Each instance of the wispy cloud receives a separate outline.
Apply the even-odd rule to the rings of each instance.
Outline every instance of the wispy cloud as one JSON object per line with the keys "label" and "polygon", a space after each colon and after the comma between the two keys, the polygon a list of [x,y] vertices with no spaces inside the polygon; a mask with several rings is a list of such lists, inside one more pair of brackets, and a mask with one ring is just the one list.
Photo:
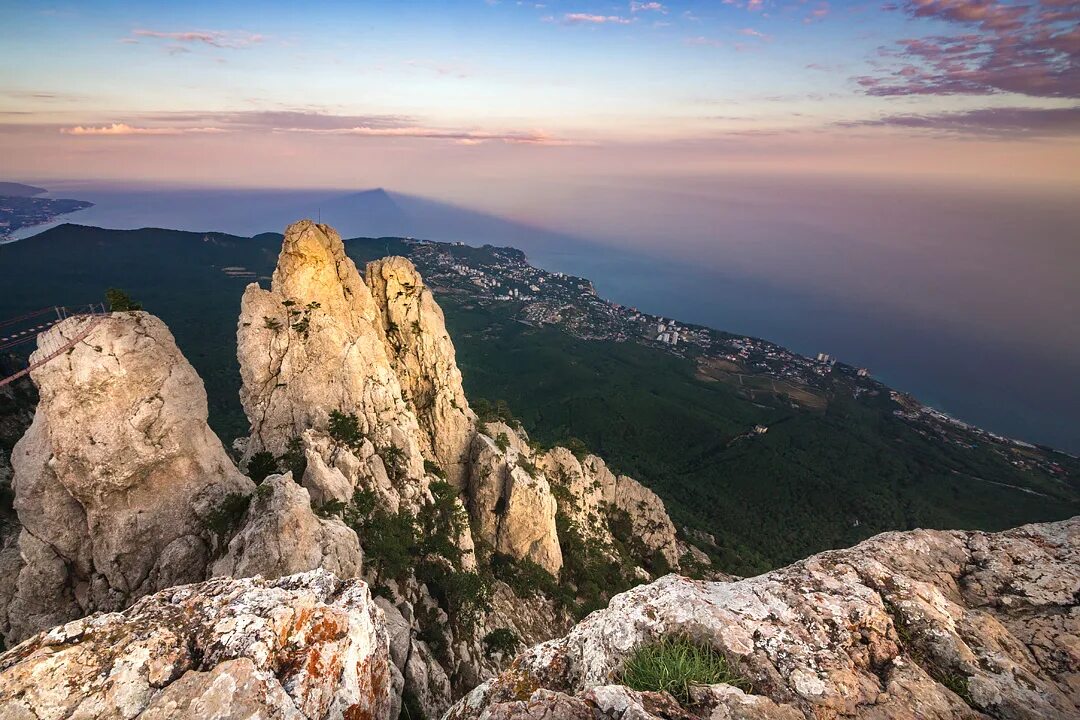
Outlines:
{"label": "wispy cloud", "polygon": [[77,136],[116,136],[149,135],[159,136],[166,135],[201,134],[213,134],[227,132],[223,129],[214,127],[146,127],[132,126],[125,123],[114,123],[109,125],[99,126],[78,126],[61,128],[60,133]]}
{"label": "wispy cloud", "polygon": [[634,22],[631,18],[615,15],[604,15],[584,13],[567,13],[562,16],[562,22],[566,24],[609,24],[626,25]]}
{"label": "wispy cloud", "polygon": [[824,19],[830,12],[830,3],[826,0],[821,0],[814,8],[810,10],[808,14],[803,18],[803,24],[810,24]]}
{"label": "wispy cloud", "polygon": [[265,36],[253,33],[212,30],[167,31],[147,29],[134,29],[131,34],[133,36],[124,40],[136,40],[140,38],[169,41],[171,43],[200,44],[217,48],[232,49],[242,49],[265,41]]}
{"label": "wispy cloud", "polygon": [[528,131],[492,132],[486,131],[447,129],[417,126],[399,127],[382,127],[358,126],[349,128],[322,129],[304,128],[278,128],[283,131],[309,133],[328,135],[344,135],[364,137],[399,138],[414,138],[448,140],[465,145],[475,145],[487,142],[500,142],[511,144],[557,146],[576,145],[581,143],[554,137],[542,131]]}
{"label": "wispy cloud", "polygon": [[755,29],[751,28],[744,28],[739,30],[739,33],[745,36],[754,37],[765,39],[769,39],[769,36]]}
{"label": "wispy cloud", "polygon": [[844,127],[888,127],[923,130],[951,136],[970,136],[1012,138],[1080,137],[1080,106],[1061,108],[987,108],[961,112],[891,115],[876,119],[840,123]]}
{"label": "wispy cloud", "polygon": [[661,2],[639,2],[632,0],[630,3],[630,9],[631,13],[646,12],[652,11],[664,14],[668,14],[668,9]]}
{"label": "wispy cloud", "polygon": [[703,36],[686,37],[683,42],[689,46],[714,47],[724,47],[724,42],[720,40]]}

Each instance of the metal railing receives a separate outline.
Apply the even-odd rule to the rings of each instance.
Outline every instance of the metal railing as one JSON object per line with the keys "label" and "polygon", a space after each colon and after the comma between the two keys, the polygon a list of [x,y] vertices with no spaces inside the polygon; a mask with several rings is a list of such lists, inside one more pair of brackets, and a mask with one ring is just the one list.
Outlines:
{"label": "metal railing", "polygon": [[[37,351],[30,356],[27,366],[10,375],[0,378],[0,388],[15,381],[66,352],[86,338],[89,334],[109,313],[105,305],[101,303],[81,306],[55,306],[42,309],[0,322],[0,353],[10,352],[14,348],[37,340]],[[59,333],[48,333],[54,326],[70,318],[88,318],[88,322],[82,323],[74,335],[65,337]]]}

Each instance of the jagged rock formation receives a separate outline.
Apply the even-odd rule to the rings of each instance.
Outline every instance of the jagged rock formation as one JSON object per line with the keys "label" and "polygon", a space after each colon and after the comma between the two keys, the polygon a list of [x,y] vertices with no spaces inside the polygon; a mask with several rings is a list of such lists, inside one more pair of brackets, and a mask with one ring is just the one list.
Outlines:
{"label": "jagged rock formation", "polygon": [[[539,645],[518,657],[508,671],[479,687],[447,713],[450,720],[473,718],[741,718],[748,720],[843,717],[936,720],[960,718],[1061,719],[1080,716],[1080,517],[1058,523],[1027,526],[1003,533],[924,531],[882,534],[850,549],[823,553],[780,570],[737,582],[701,582],[672,575],[617,596],[607,609],[594,613],[563,638]],[[751,686],[751,694],[727,685],[697,687],[686,707],[666,710],[653,693],[635,694],[617,685],[624,662],[640,646],[671,635],[683,635],[723,653]]]}
{"label": "jagged rock formation", "polygon": [[[583,535],[608,546],[613,543],[610,525],[621,521],[628,525],[628,536],[641,545],[641,551],[645,554],[661,556],[669,569],[679,569],[681,555],[675,529],[660,498],[635,480],[625,475],[615,476],[599,456],[587,455],[580,461],[567,448],[556,447],[541,456],[537,462],[551,480],[566,491],[572,501],[567,503],[564,510],[571,521]],[[698,561],[708,563],[708,557],[703,554]]]}
{"label": "jagged rock formation", "polygon": [[[304,220],[288,228],[269,292],[251,284],[245,291],[238,331],[238,353],[243,381],[242,400],[253,429],[244,449],[247,462],[262,452],[278,458],[280,468],[291,467],[315,503],[353,507],[354,498],[375,496],[378,513],[419,515],[436,504],[435,483],[444,479],[456,489],[471,521],[456,529],[459,572],[477,571],[476,548],[518,561],[530,560],[557,578],[564,563],[556,519],[559,506],[548,478],[523,431],[494,421],[480,427],[464,395],[453,348],[439,306],[408,259],[392,257],[369,263],[362,276],[346,253],[340,237],[330,228]],[[501,628],[526,641],[544,639],[565,623],[566,610],[554,611],[551,602],[519,597],[498,582],[492,595],[501,599],[468,628],[445,622],[447,588],[430,587],[415,577],[383,577],[378,558],[367,577],[390,591],[387,612],[392,627],[409,629],[397,655],[409,697],[428,715],[440,714],[452,697],[498,669],[481,642],[484,634]],[[651,557],[662,557],[664,568],[679,566],[673,528],[657,497],[628,478],[613,476],[599,458],[590,458],[588,482],[601,478],[594,502],[603,512],[604,528],[620,513],[639,553],[633,562],[652,566]],[[545,628],[519,620],[492,627],[489,617],[512,618],[525,606],[533,617],[549,620]],[[342,421],[355,415],[357,431],[342,431]],[[613,564],[623,566],[613,543],[608,543]],[[416,565],[437,565],[441,559],[419,557]],[[569,498],[566,510],[588,524]]]}
{"label": "jagged rock formation", "polygon": [[[252,283],[244,290],[238,334],[238,355],[243,383],[241,400],[252,427],[246,450],[247,459],[262,450],[281,456],[308,430],[326,432],[332,411],[357,415],[365,441],[372,451],[361,466],[368,478],[388,471],[416,480],[425,475],[416,417],[403,399],[400,382],[391,365],[381,333],[383,324],[374,300],[351,259],[346,256],[341,238],[331,228],[303,220],[288,228],[269,292]],[[415,483],[401,482],[396,489],[415,503],[424,489]],[[348,478],[355,487],[358,478]]]}
{"label": "jagged rock formation", "polygon": [[363,581],[341,581],[322,570],[275,580],[226,578],[172,588],[144,598],[122,613],[98,614],[39,634],[0,656],[0,717],[13,720],[39,720],[64,717],[157,720],[189,718],[308,720],[339,718],[396,718],[400,700],[400,681],[389,660],[388,641],[381,617]]}
{"label": "jagged rock formation", "polygon": [[[201,380],[180,352],[163,322],[143,312],[116,313],[104,319],[70,352],[36,369],[31,375],[41,398],[31,426],[13,453],[15,506],[22,529],[18,540],[22,566],[6,614],[8,639],[19,639],[35,631],[98,610],[119,610],[142,595],[185,582],[203,579],[209,559],[209,537],[202,520],[228,493],[249,493],[254,485],[239,473],[208,426],[206,395]],[[77,334],[87,318],[72,318],[47,331],[67,338]]]}
{"label": "jagged rock formation", "polygon": [[270,579],[321,568],[343,578],[359,577],[361,570],[361,551],[356,534],[337,517],[321,518],[313,512],[309,493],[293,481],[290,474],[267,477],[255,492],[245,516],[245,523],[229,542],[226,555],[213,564],[212,574],[218,576],[248,577],[258,575]]}
{"label": "jagged rock formation", "polygon": [[[502,445],[487,435],[477,434],[473,440],[470,457],[471,473],[469,488],[469,508],[479,533],[490,542],[494,550],[517,559],[527,558],[557,577],[562,565],[562,555],[556,528],[556,502],[546,478],[535,469],[529,458],[530,450],[511,428],[501,423],[491,423],[487,429]],[[516,442],[511,444],[508,437],[514,437]]]}
{"label": "jagged rock formation", "polygon": [[[278,577],[319,569],[347,578],[365,575],[374,585],[390,635],[388,677],[408,706],[434,718],[465,692],[500,670],[516,649],[567,631],[572,613],[609,595],[608,580],[623,588],[631,578],[648,579],[653,555],[678,563],[673,529],[656,497],[628,478],[616,477],[594,456],[582,465],[566,450],[551,450],[582,477],[581,493],[556,494],[547,465],[522,430],[496,421],[480,426],[467,403],[441,311],[410,262],[396,257],[370,263],[362,277],[332,229],[305,220],[288,228],[269,292],[253,284],[245,290],[237,333],[243,401],[252,435],[237,446],[257,485],[239,473],[207,426],[203,386],[161,322],[146,313],[114,314],[67,355],[35,371],[42,403],[15,456],[16,508],[23,526],[17,541],[0,535],[0,629],[9,641],[95,611],[118,612],[149,592],[215,575]],[[201,712],[225,687],[228,713],[295,717],[272,678],[282,675],[257,657],[254,667],[229,657],[211,666],[195,655],[187,675],[154,680],[126,716],[164,717]],[[559,536],[559,512],[588,527],[595,511],[608,542],[557,586],[564,562],[562,543],[580,541]],[[52,668],[87,694],[81,713],[112,693],[114,668],[82,681],[77,667]],[[155,614],[125,619],[113,615],[86,622],[151,637]],[[634,557],[624,556],[626,544],[609,541],[617,518],[634,541]],[[56,330],[71,335],[83,320],[72,320]],[[39,647],[43,658],[58,646],[49,641]],[[258,693],[268,693],[265,708],[256,703]],[[278,683],[290,695],[296,683]]]}
{"label": "jagged rock formation", "polygon": [[404,395],[420,425],[422,443],[451,483],[460,488],[464,485],[469,444],[475,432],[475,415],[470,409],[462,388],[461,374],[456,363],[454,346],[446,330],[442,311],[410,261],[400,257],[389,257],[368,263],[365,274],[366,282],[378,308],[381,322],[379,327]]}

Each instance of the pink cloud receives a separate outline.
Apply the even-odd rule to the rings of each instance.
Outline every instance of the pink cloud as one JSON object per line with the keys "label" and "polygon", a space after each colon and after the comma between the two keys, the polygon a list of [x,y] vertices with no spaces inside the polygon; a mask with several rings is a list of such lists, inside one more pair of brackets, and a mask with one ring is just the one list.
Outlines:
{"label": "pink cloud", "polygon": [[650,11],[659,12],[666,15],[668,12],[667,8],[660,2],[639,2],[632,0],[630,3],[630,11],[633,13]]}
{"label": "pink cloud", "polygon": [[132,126],[125,123],[114,123],[106,126],[77,126],[69,128],[61,128],[60,133],[77,136],[118,136],[141,135],[171,135],[194,134],[210,134],[227,132],[221,128],[207,127],[192,127],[188,128],[174,127],[142,127]]}
{"label": "pink cloud", "polygon": [[725,45],[722,41],[702,36],[685,38],[684,44],[691,46],[723,47]]}
{"label": "pink cloud", "polygon": [[1046,97],[1080,97],[1080,10],[1069,4],[1058,4],[1059,0],[1044,0],[1043,6],[1007,4],[993,0],[906,0],[903,4],[887,8],[903,11],[915,18],[926,18],[966,27],[966,31],[954,34],[905,39],[879,51],[881,56],[895,61],[877,74],[854,78],[868,94],[881,96],[898,95],[962,94],[981,95],[1007,92]]}
{"label": "pink cloud", "polygon": [[476,145],[490,141],[517,144],[553,146],[575,145],[580,143],[554,137],[542,131],[527,132],[523,131],[496,132],[431,128],[419,126],[399,127],[386,127],[359,126],[348,128],[318,129],[301,127],[297,128],[281,128],[285,131],[331,135],[344,135],[365,137],[416,138],[450,140],[462,145]]}
{"label": "pink cloud", "polygon": [[153,39],[168,40],[174,43],[202,44],[218,48],[237,49],[260,43],[265,39],[264,35],[242,32],[233,32],[206,30],[182,31],[163,31],[144,29],[137,29],[132,32],[133,36]]}
{"label": "pink cloud", "polygon": [[754,37],[765,39],[769,37],[769,36],[755,29],[751,28],[744,28],[739,30],[739,33],[745,36]]}

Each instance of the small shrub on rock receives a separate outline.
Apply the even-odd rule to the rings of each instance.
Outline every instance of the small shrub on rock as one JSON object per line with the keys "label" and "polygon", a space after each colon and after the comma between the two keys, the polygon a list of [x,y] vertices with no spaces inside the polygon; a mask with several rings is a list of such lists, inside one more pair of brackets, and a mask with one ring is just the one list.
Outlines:
{"label": "small shrub on rock", "polygon": [[521,643],[520,639],[515,632],[507,628],[497,628],[486,635],[483,639],[486,652],[489,657],[496,654],[511,655],[515,652]]}
{"label": "small shrub on rock", "polygon": [[642,691],[668,692],[683,704],[689,702],[689,690],[692,685],[728,684],[745,689],[749,689],[749,684],[733,670],[723,654],[711,648],[700,645],[683,636],[667,637],[654,643],[638,647],[626,662],[621,674],[621,682],[632,689]]}

